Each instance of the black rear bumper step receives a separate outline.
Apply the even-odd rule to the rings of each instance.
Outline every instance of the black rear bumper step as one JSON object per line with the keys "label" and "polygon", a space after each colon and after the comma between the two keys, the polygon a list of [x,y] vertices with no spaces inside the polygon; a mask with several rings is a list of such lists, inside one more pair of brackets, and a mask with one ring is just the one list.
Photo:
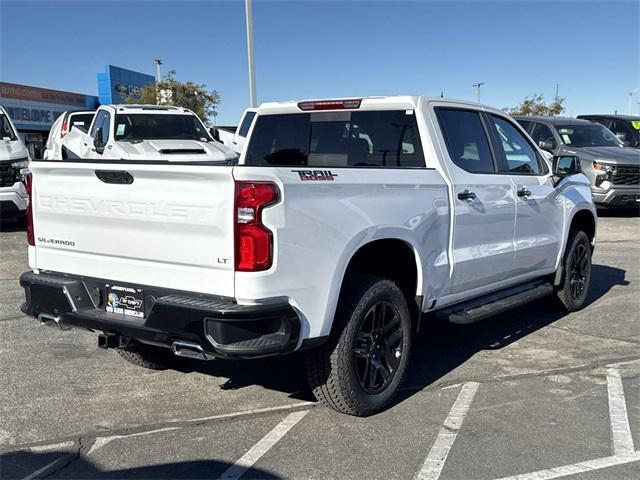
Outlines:
{"label": "black rear bumper step", "polygon": [[502,290],[458,304],[452,307],[445,308],[437,312],[437,317],[448,321],[452,323],[465,325],[477,322],[535,300],[545,297],[553,292],[553,287],[549,282],[542,280],[536,280]]}
{"label": "black rear bumper step", "polygon": [[145,307],[144,318],[130,317],[105,311],[106,284],[127,283],[50,272],[40,273],[26,272],[20,278],[20,284],[25,290],[26,302],[21,306],[24,313],[36,318],[55,317],[60,325],[110,333],[168,347],[175,341],[186,341],[196,343],[213,356],[235,358],[252,358],[287,353],[296,349],[300,334],[300,319],[292,306],[285,302],[254,305],[238,305],[231,298],[185,292],[181,292],[141,285],[130,285],[143,289],[145,296]]}

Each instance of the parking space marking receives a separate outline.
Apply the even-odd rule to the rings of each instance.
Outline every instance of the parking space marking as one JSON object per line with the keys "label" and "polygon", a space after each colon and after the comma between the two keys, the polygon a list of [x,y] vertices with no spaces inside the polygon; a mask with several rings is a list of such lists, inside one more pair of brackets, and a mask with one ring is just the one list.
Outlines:
{"label": "parking space marking", "polygon": [[433,444],[421,469],[416,476],[416,480],[435,480],[439,478],[449,453],[455,441],[464,419],[470,407],[474,397],[479,387],[479,383],[473,382],[464,383],[456,400],[444,422]]}
{"label": "parking space marking", "polygon": [[288,431],[308,414],[309,410],[299,411],[290,414],[260,440],[238,460],[222,474],[221,479],[230,480],[237,480],[249,469],[268,451],[286,435]]}
{"label": "parking space marking", "polygon": [[620,371],[614,368],[610,368],[607,372],[607,383],[609,406],[614,455],[617,456],[625,456],[634,454],[635,450],[630,426],[622,381]]}
{"label": "parking space marking", "polygon": [[581,473],[598,470],[611,467],[640,461],[640,451],[631,455],[623,457],[619,456],[613,456],[590,460],[573,464],[530,473],[501,478],[500,480],[548,480]]}
{"label": "parking space marking", "polygon": [[317,404],[314,402],[299,402],[295,403],[272,407],[235,412],[225,414],[221,414],[193,419],[184,420],[180,423],[195,423],[216,420],[234,418],[251,415],[274,412],[298,408],[306,406],[309,407]]}
{"label": "parking space marking", "polygon": [[44,445],[34,446],[27,449],[34,453],[38,453],[58,449],[70,448],[74,446],[74,441],[68,441],[55,444]]}
{"label": "parking space marking", "polygon": [[108,444],[114,440],[125,438],[135,437],[147,435],[162,432],[176,430],[181,427],[168,427],[164,428],[141,432],[124,435],[116,435],[104,437],[97,437],[92,445],[86,455],[87,456]]}
{"label": "parking space marking", "polygon": [[43,474],[51,469],[69,458],[69,455],[64,455],[35,471],[24,477],[22,480],[33,480],[40,477]]}

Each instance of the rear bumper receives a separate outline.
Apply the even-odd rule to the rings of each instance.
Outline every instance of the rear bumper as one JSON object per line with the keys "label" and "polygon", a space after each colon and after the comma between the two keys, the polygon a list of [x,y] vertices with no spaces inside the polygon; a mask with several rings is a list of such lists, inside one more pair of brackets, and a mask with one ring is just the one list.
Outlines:
{"label": "rear bumper", "polygon": [[56,318],[60,325],[110,333],[152,344],[169,347],[176,341],[196,342],[210,356],[230,358],[250,358],[282,354],[295,350],[300,338],[300,320],[294,309],[286,302],[252,305],[238,305],[230,298],[161,289],[154,287],[131,285],[143,289],[145,301],[144,319],[105,312],[106,284],[114,284],[108,280],[82,277],[56,273],[40,273],[26,272],[20,278],[20,284],[25,290],[26,300],[21,309],[24,313],[36,318]]}

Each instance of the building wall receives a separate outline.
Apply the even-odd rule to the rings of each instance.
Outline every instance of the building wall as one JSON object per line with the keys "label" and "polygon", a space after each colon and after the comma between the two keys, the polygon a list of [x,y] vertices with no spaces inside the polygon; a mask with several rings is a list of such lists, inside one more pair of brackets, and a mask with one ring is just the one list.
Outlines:
{"label": "building wall", "polygon": [[0,82],[0,103],[6,110],[18,130],[27,131],[39,131],[48,132],[56,119],[62,112],[70,110],[92,110],[98,107],[98,97],[62,91],[3,82]]}
{"label": "building wall", "polygon": [[155,83],[155,78],[151,75],[125,69],[111,65],[105,65],[105,72],[97,73],[98,93],[100,104],[115,104],[124,103],[124,100],[120,94],[123,91],[130,95],[136,95],[143,86]]}

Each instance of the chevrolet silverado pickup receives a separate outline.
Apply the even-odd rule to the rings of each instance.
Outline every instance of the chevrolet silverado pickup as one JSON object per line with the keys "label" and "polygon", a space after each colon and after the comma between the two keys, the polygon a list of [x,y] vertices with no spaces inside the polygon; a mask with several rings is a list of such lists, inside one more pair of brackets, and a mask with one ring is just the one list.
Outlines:
{"label": "chevrolet silverado pickup", "polygon": [[121,160],[192,161],[208,161],[235,160],[238,156],[232,149],[213,139],[208,131],[195,113],[183,107],[147,105],[103,105],[98,108],[87,131],[77,128],[71,128],[62,141],[62,147],[68,157],[99,160]]}
{"label": "chevrolet silverado pickup", "polygon": [[18,134],[6,111],[0,105],[0,225],[7,218],[23,218],[26,212],[27,204],[27,195],[21,177],[21,169],[26,168],[29,161],[29,152]]}
{"label": "chevrolet silverado pickup", "polygon": [[30,269],[19,279],[27,295],[22,311],[43,323],[65,329],[74,327],[98,332],[98,346],[115,349],[123,358],[147,368],[164,368],[174,355],[205,360],[218,358],[243,359],[304,351],[309,384],[317,399],[340,412],[364,417],[388,407],[403,381],[421,317],[467,324],[548,295],[555,295],[569,312],[583,308],[588,294],[597,219],[589,184],[575,156],[554,157],[550,163],[522,128],[504,112],[486,106],[440,98],[397,96],[261,104],[248,132],[248,143],[237,161],[208,161],[102,160],[34,161],[26,178],[29,195],[28,249]]}

